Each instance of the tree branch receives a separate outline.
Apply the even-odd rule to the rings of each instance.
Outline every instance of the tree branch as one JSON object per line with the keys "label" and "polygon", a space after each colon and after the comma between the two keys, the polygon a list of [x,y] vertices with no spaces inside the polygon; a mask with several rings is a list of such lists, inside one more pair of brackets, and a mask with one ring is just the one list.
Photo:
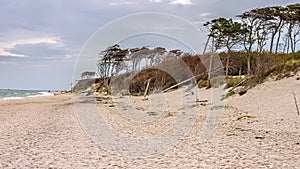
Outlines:
{"label": "tree branch", "polygon": [[296,97],[294,91],[293,93],[295,104],[297,111],[298,117],[300,115],[299,110],[297,103]]}

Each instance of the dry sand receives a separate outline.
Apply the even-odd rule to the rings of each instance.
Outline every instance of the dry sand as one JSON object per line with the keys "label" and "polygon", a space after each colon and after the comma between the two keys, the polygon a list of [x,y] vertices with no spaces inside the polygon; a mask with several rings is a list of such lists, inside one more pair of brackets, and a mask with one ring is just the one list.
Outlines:
{"label": "dry sand", "polygon": [[[279,81],[270,81],[256,87],[243,96],[233,96],[227,100],[224,113],[213,135],[204,143],[199,143],[199,136],[205,120],[211,107],[205,103],[194,102],[190,107],[179,107],[178,98],[181,90],[174,91],[166,94],[168,104],[165,108],[162,115],[157,114],[149,108],[149,100],[143,101],[135,97],[129,98],[133,107],[146,117],[154,117],[154,121],[146,124],[137,123],[121,116],[112,105],[117,105],[125,111],[128,105],[121,105],[124,98],[120,97],[113,100],[102,100],[97,105],[103,117],[112,128],[129,136],[136,137],[141,136],[145,137],[154,135],[167,130],[185,109],[195,109],[199,111],[195,117],[196,122],[186,138],[166,152],[157,156],[133,158],[125,157],[106,151],[87,136],[80,125],[75,112],[71,95],[60,95],[52,97],[43,97],[18,100],[0,101],[0,168],[300,168],[300,118],[297,114],[292,92],[294,92],[298,100],[298,106],[300,106],[300,80],[296,80],[296,76]],[[198,90],[200,100],[207,100],[211,103],[211,90]]]}

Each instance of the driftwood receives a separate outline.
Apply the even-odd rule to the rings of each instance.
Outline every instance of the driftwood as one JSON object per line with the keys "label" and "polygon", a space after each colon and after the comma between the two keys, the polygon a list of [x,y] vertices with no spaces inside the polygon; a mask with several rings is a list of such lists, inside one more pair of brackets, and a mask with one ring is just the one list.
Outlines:
{"label": "driftwood", "polygon": [[164,93],[169,90],[174,88],[182,84],[192,80],[193,79],[203,74],[199,74],[183,81],[172,86],[162,91]]}
{"label": "driftwood", "polygon": [[146,96],[148,92],[151,79],[149,79],[147,83],[146,89],[144,93],[144,98]]}
{"label": "driftwood", "polygon": [[298,117],[300,115],[299,110],[297,103],[296,97],[294,92],[292,92],[294,97],[295,104],[297,111]]}

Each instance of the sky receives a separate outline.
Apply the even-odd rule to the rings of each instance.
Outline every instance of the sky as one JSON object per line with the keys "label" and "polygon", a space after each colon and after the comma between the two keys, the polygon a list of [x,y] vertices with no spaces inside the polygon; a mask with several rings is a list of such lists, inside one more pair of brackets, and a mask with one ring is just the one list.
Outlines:
{"label": "sky", "polygon": [[[266,1],[256,0],[164,0],[80,0],[21,0],[0,0],[0,89],[27,89],[50,90],[69,90],[74,80],[78,79],[78,73],[73,77],[74,72],[79,72],[84,70],[88,70],[90,65],[83,62],[89,58],[93,61],[97,58],[97,54],[103,47],[121,42],[124,47],[132,47],[135,45],[166,45],[170,50],[181,45],[184,49],[185,42],[181,42],[180,38],[195,43],[204,39],[194,37],[194,42],[191,37],[195,28],[201,29],[203,23],[212,19],[220,17],[234,18],[237,15],[243,12],[254,8],[275,5],[285,5],[298,2],[293,0],[270,0]],[[149,34],[142,36],[131,32],[143,30],[150,32],[156,31],[156,27],[165,28],[169,30],[158,30],[161,38],[157,38],[157,34],[153,35]],[[137,15],[143,17],[136,17],[131,15],[148,12],[164,13],[159,16],[151,17],[143,15]],[[174,39],[174,37],[181,32],[176,29],[190,27],[190,30]],[[115,35],[117,37],[104,42],[104,39]],[[171,20],[175,24],[182,23],[182,27],[171,24]],[[132,33],[126,39],[126,31]],[[148,22],[153,19],[152,25]],[[145,25],[149,26],[146,28],[142,27]],[[168,18],[168,14],[173,17]],[[100,45],[98,50],[97,45]]]}

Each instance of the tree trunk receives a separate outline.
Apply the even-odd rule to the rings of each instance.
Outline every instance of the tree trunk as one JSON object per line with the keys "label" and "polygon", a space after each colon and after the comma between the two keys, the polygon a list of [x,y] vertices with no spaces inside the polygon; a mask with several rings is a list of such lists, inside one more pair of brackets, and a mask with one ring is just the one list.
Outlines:
{"label": "tree trunk", "polygon": [[249,46],[248,48],[246,44],[247,42],[247,38],[245,35],[244,40],[243,46],[244,44],[244,49],[246,50],[247,54],[247,75],[251,75],[251,52],[253,43],[252,38],[252,29],[251,32],[249,34],[249,38],[248,40]]}
{"label": "tree trunk", "polygon": [[278,33],[276,32],[277,33],[274,32],[271,37],[270,46],[269,54],[270,53],[274,52],[273,51],[273,45],[275,37],[275,35]]}
{"label": "tree trunk", "polygon": [[288,43],[286,39],[284,39],[284,42],[283,53],[286,51],[287,43]]}
{"label": "tree trunk", "polygon": [[229,45],[230,38],[229,36],[226,43],[226,47],[228,52],[226,59],[226,78],[228,76],[229,72],[229,65],[230,61],[231,49]]}
{"label": "tree trunk", "polygon": [[247,75],[251,75],[251,57],[250,52],[246,52],[248,53],[247,56]]}
{"label": "tree trunk", "polygon": [[292,25],[291,23],[289,30],[289,35],[290,45],[292,53],[292,58],[294,61],[295,54],[293,41],[292,32]]}
{"label": "tree trunk", "polygon": [[299,35],[300,31],[300,30],[296,32],[296,30],[294,30],[293,39],[293,47],[292,45],[293,49],[292,48],[293,55],[292,53],[293,57],[293,61],[295,59],[295,55],[297,43],[299,40],[297,40],[297,36]]}
{"label": "tree trunk", "polygon": [[284,24],[280,23],[282,24],[280,25],[278,34],[277,41],[275,49],[275,54],[279,53],[278,52],[279,45],[281,36],[281,30]]}
{"label": "tree trunk", "polygon": [[[212,41],[212,48],[210,58],[209,64],[208,75],[207,84],[207,88],[210,88],[211,86],[210,79],[211,81],[211,74],[212,64],[214,52],[214,40],[215,40],[213,36]],[[209,42],[208,40],[207,42]]]}
{"label": "tree trunk", "polygon": [[210,80],[211,78],[211,73],[212,65],[213,57],[214,53],[213,52],[210,56],[209,67],[208,74],[207,87],[208,88],[212,87],[211,86]]}
{"label": "tree trunk", "polygon": [[230,58],[230,54],[228,51],[228,56],[226,58],[226,78],[228,76],[229,72],[229,66]]}
{"label": "tree trunk", "polygon": [[276,27],[274,31],[274,32],[271,37],[270,48],[270,53],[274,52],[273,51],[273,46],[275,37],[279,30],[280,33],[281,22],[282,24],[282,19],[280,19],[280,21]]}
{"label": "tree trunk", "polygon": [[204,55],[206,51],[210,38],[210,37],[209,35],[205,44],[205,47],[204,47],[202,55]]}
{"label": "tree trunk", "polygon": [[287,45],[286,54],[287,56],[289,52],[290,44],[289,37],[287,37]]}

